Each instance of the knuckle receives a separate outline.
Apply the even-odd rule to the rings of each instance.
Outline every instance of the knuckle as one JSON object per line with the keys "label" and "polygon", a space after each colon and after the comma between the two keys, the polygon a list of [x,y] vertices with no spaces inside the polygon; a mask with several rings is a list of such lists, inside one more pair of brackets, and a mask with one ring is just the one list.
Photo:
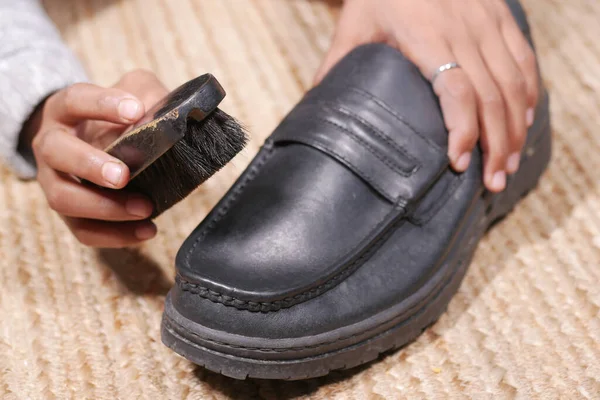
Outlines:
{"label": "knuckle", "polygon": [[535,108],[538,103],[540,96],[539,89],[536,84],[532,87],[528,88],[527,96],[528,104],[531,107]]}
{"label": "knuckle", "polygon": [[490,147],[490,152],[491,156],[497,160],[501,161],[506,159],[507,158],[509,153],[508,144],[505,140],[501,140],[491,146]]}
{"label": "knuckle", "polygon": [[448,79],[445,85],[449,93],[455,98],[463,102],[467,102],[472,99],[473,91],[470,81],[462,74],[456,74],[450,79]]}
{"label": "knuckle", "polygon": [[140,76],[146,76],[153,77],[156,75],[151,70],[143,68],[138,68],[134,70],[134,73]]}
{"label": "knuckle", "polygon": [[537,60],[532,48],[531,48],[527,42],[522,48],[517,56],[517,62],[521,64],[526,66],[526,68],[533,70],[537,70]]}
{"label": "knuckle", "polygon": [[528,68],[527,67],[528,72],[527,73],[529,78],[537,85],[537,84],[539,77],[539,73],[538,62],[536,57],[530,47],[529,50],[530,55],[527,62]]}
{"label": "knuckle", "polygon": [[137,81],[151,79],[155,79],[155,74],[149,70],[143,68],[139,68],[130,71],[124,74],[122,79],[122,83],[126,85]]}
{"label": "knuckle", "polygon": [[127,213],[125,209],[120,208],[120,204],[125,204],[125,202],[119,203],[111,198],[100,197],[94,201],[94,212],[98,219],[106,220],[117,219],[122,216],[127,215]]}
{"label": "knuckle", "polygon": [[464,137],[465,145],[470,149],[474,148],[477,143],[479,139],[479,132],[477,126],[466,128]]}
{"label": "knuckle", "polygon": [[490,12],[488,8],[480,1],[475,1],[470,3],[471,13],[473,19],[473,23],[478,32],[482,32],[482,35],[476,36],[475,35],[475,39],[482,39],[483,34],[489,34],[490,30],[489,27],[498,25],[500,18],[497,12]]}
{"label": "knuckle", "polygon": [[503,21],[510,21],[514,20],[514,18],[512,13],[509,8],[504,1],[496,1],[496,12],[497,18],[498,18]]}
{"label": "knuckle", "polygon": [[80,162],[79,172],[78,175],[86,179],[93,180],[103,180],[102,169],[102,160],[92,154],[90,154],[83,157]]}
{"label": "knuckle", "polygon": [[506,150],[500,149],[494,149],[493,147],[489,149],[488,156],[491,163],[498,165],[503,165],[506,161],[508,156],[508,152]]}
{"label": "knuckle", "polygon": [[481,93],[481,101],[484,107],[493,112],[503,112],[504,108],[504,103],[499,91],[495,89]]}
{"label": "knuckle", "polygon": [[427,26],[423,27],[414,34],[420,39],[420,43],[427,44],[436,43],[440,43],[443,38],[442,33],[439,27],[434,24],[428,27]]}
{"label": "knuckle", "polygon": [[531,106],[529,107],[535,108],[539,101],[539,93],[537,88],[536,88],[528,91],[528,104]]}
{"label": "knuckle", "polygon": [[90,233],[88,229],[86,229],[85,223],[82,219],[67,218],[66,220],[68,228],[72,233],[78,242],[85,246],[94,246],[95,244],[93,237]]}
{"label": "knuckle", "polygon": [[85,231],[82,227],[81,220],[79,219],[65,218],[65,222],[68,228],[71,232],[77,241],[82,244],[87,246],[89,238]]}
{"label": "knuckle", "polygon": [[515,143],[514,141],[513,147],[514,151],[516,151],[520,152],[523,147],[524,147],[525,143],[525,137],[521,137],[523,138],[515,138]]}
{"label": "knuckle", "polygon": [[452,133],[455,135],[456,139],[461,146],[468,147],[473,147],[477,142],[479,138],[479,132],[478,128],[477,123],[466,123],[455,129]]}
{"label": "knuckle", "polygon": [[469,153],[474,148],[477,143],[477,138],[473,136],[466,132],[462,132],[462,134],[456,141],[456,148],[460,150],[458,150],[460,154],[461,154],[468,151]]}
{"label": "knuckle", "polygon": [[75,112],[78,108],[77,93],[81,90],[84,85],[82,84],[74,84],[65,89],[64,88],[64,93],[62,102],[63,102],[62,106],[67,114],[71,114]]}
{"label": "knuckle", "polygon": [[470,152],[477,147],[478,143],[478,137],[475,137],[475,138],[468,141],[466,143],[464,146],[464,150]]}
{"label": "knuckle", "polygon": [[46,134],[45,132],[41,132],[37,135],[36,135],[32,141],[32,149],[37,158],[45,158],[47,155],[44,150],[45,146],[44,144],[45,140],[44,141]]}
{"label": "knuckle", "polygon": [[103,115],[108,118],[112,116],[117,112],[117,103],[114,95],[108,91],[98,96],[95,102],[90,104],[90,109],[94,112],[100,115]]}
{"label": "knuckle", "polygon": [[486,154],[486,156],[491,163],[498,165],[504,165],[509,153],[508,142],[505,137],[499,138],[489,138],[486,141],[486,145],[483,150]]}
{"label": "knuckle", "polygon": [[49,131],[35,137],[32,143],[32,148],[37,158],[46,161],[48,161],[56,157],[54,146],[49,143],[51,143],[56,132],[54,131]]}
{"label": "knuckle", "polygon": [[73,233],[75,237],[79,242],[81,244],[85,246],[91,247],[95,244],[90,235],[83,231],[81,230],[75,229],[74,228]]}
{"label": "knuckle", "polygon": [[527,92],[527,86],[525,80],[521,74],[517,74],[510,79],[508,79],[504,84],[506,91],[512,96],[524,96]]}
{"label": "knuckle", "polygon": [[527,135],[527,130],[523,128],[524,129],[518,129],[513,135],[512,142],[513,140],[513,145],[515,149],[521,149],[525,143]]}
{"label": "knuckle", "polygon": [[524,77],[528,83],[528,94],[531,100],[537,100],[539,88],[539,78],[537,62],[535,55],[529,46],[527,46],[527,55],[524,60],[519,62],[523,65],[523,68],[525,75]]}
{"label": "knuckle", "polygon": [[65,195],[63,190],[58,186],[52,185],[49,189],[46,195],[48,204],[51,209],[59,213],[59,214],[64,212],[66,208],[65,205]]}

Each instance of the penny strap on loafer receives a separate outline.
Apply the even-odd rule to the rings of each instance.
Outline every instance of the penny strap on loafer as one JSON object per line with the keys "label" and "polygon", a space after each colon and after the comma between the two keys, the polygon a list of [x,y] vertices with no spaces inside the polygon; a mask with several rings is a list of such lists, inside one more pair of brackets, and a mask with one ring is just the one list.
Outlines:
{"label": "penny strap on loafer", "polygon": [[[413,127],[389,105],[369,93],[358,88],[333,89],[325,85],[314,89],[303,100],[286,118],[272,136],[275,144],[289,142],[301,143],[319,150],[334,158],[354,172],[382,196],[392,203],[404,208],[410,207],[423,195],[436,179],[448,166],[448,160],[444,150],[425,137]],[[289,125],[295,125],[294,129],[289,129]]]}

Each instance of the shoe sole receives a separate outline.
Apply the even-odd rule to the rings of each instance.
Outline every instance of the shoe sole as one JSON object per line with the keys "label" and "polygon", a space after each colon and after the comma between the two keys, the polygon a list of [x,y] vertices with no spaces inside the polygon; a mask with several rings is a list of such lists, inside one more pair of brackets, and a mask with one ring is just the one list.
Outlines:
{"label": "shoe sole", "polygon": [[[523,173],[515,175],[509,182],[511,188],[495,198],[492,204],[483,205],[478,201],[478,207],[488,207],[484,210],[474,210],[463,225],[458,237],[463,239],[456,240],[444,264],[438,271],[437,284],[426,293],[421,293],[423,299],[418,306],[412,305],[395,313],[399,317],[388,320],[384,329],[360,341],[338,349],[330,350],[329,342],[311,347],[313,355],[290,359],[273,359],[272,355],[263,359],[241,356],[242,346],[226,345],[226,340],[217,342],[220,349],[226,348],[228,352],[218,351],[203,344],[214,341],[201,334],[203,328],[179,314],[167,296],[161,331],[163,343],[177,353],[196,364],[214,372],[236,379],[256,378],[267,379],[295,380],[313,378],[326,375],[332,371],[352,368],[377,359],[382,353],[397,349],[413,341],[442,315],[461,284],[480,239],[495,222],[507,215],[523,196],[535,187],[552,155],[548,120],[540,131],[537,142],[527,148],[521,167]],[[475,218],[482,213],[486,214],[484,218]],[[268,349],[248,349],[263,351]]]}

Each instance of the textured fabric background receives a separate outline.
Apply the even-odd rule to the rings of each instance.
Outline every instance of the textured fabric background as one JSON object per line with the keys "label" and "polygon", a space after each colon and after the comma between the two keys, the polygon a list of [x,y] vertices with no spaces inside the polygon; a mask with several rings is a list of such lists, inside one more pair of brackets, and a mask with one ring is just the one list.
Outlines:
{"label": "textured fabric background", "polygon": [[235,381],[197,368],[160,344],[159,328],[164,296],[174,280],[173,260],[179,245],[244,168],[266,136],[306,90],[328,44],[334,24],[336,5],[310,0],[52,0],[46,0],[46,7],[98,83],[112,84],[128,69],[143,67],[155,71],[171,88],[206,71],[215,73],[230,93],[223,107],[246,123],[254,134],[250,145],[235,161],[186,200],[158,220],[160,235],[141,249],[99,252],[79,246],[48,206],[36,182],[22,183],[2,168],[0,174],[0,399],[138,399],[312,398],[317,399],[484,398],[600,399],[600,141],[599,130],[600,52],[600,2],[593,0],[526,0],[545,76],[553,97],[555,153],[551,166],[537,189],[518,206],[513,214],[493,229],[482,242],[463,285],[444,316],[415,343],[365,367],[304,382]]}

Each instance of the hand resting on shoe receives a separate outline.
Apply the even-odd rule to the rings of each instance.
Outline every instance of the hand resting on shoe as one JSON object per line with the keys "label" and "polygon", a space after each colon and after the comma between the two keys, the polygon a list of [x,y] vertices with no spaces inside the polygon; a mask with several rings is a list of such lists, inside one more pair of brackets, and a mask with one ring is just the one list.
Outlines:
{"label": "hand resting on shoe", "polygon": [[331,47],[316,77],[316,83],[346,54],[359,45],[371,42],[384,42],[398,49],[417,66],[425,77],[431,80],[438,68],[449,63],[457,63],[460,67],[441,72],[434,81],[434,90],[439,97],[445,123],[449,133],[449,145],[448,154],[452,167],[459,172],[466,170],[470,162],[470,153],[479,141],[484,154],[484,184],[490,191],[500,192],[506,187],[506,175],[515,173],[519,169],[520,153],[526,137],[527,129],[534,121],[534,111],[538,96],[538,72],[534,53],[521,31],[504,0],[346,0]]}

